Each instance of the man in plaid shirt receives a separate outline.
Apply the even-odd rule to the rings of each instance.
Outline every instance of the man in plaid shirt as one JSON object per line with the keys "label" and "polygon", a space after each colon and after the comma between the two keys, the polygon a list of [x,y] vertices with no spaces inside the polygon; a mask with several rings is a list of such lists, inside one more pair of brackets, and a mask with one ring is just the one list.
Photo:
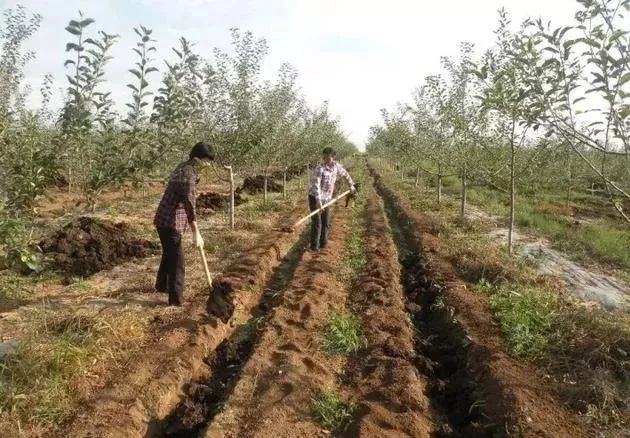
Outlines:
{"label": "man in plaid shirt", "polygon": [[[315,167],[313,176],[308,194],[310,211],[318,210],[324,204],[332,199],[337,177],[340,176],[348,182],[351,191],[354,192],[355,188],[352,178],[343,166],[335,160],[336,153],[332,148],[326,147],[323,151],[323,161]],[[312,251],[317,251],[326,247],[330,225],[330,208],[328,207],[320,213],[313,216],[311,226],[311,232],[310,247]]]}
{"label": "man in plaid shirt", "polygon": [[189,160],[179,164],[170,176],[168,184],[155,214],[154,223],[159,235],[163,250],[155,287],[157,291],[169,293],[169,305],[181,305],[183,301],[185,274],[184,253],[182,245],[182,236],[189,223],[193,234],[193,244],[203,249],[204,243],[196,222],[196,187],[199,169],[214,159],[214,151],[211,145],[203,143],[197,143],[192,149],[189,156]]}

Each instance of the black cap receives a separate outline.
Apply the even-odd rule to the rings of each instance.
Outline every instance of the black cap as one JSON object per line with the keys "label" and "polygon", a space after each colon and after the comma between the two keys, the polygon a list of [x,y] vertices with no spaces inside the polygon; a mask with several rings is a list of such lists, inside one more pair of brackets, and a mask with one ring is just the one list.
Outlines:
{"label": "black cap", "polygon": [[214,161],[215,157],[215,151],[214,147],[210,144],[202,142],[199,142],[192,148],[189,155],[189,159],[197,158],[199,159],[203,159],[207,160]]}

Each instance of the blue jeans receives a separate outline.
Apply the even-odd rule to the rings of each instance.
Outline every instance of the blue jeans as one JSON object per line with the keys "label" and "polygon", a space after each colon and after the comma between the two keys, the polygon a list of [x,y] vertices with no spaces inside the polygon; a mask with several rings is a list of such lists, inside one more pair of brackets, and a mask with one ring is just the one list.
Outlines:
{"label": "blue jeans", "polygon": [[[328,207],[318,214],[314,215],[311,220],[311,230],[310,243],[311,249],[318,249],[326,247],[330,225],[330,208]],[[309,196],[309,207],[311,212],[318,209],[317,199],[313,196]]]}

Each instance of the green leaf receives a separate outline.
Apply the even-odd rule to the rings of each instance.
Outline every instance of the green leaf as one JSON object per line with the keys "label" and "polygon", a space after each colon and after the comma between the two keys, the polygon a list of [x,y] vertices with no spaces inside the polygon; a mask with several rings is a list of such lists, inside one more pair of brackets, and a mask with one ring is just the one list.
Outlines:
{"label": "green leaf", "polygon": [[82,51],[83,49],[83,47],[75,43],[67,43],[66,46],[66,51]]}
{"label": "green leaf", "polygon": [[84,28],[94,23],[95,21],[95,20],[91,18],[87,18],[78,23],[81,28]]}
{"label": "green leaf", "polygon": [[618,30],[617,29],[609,38],[609,42],[614,42],[618,40],[622,37],[626,35],[627,33],[626,31]]}
{"label": "green leaf", "polygon": [[139,79],[143,78],[141,72],[135,69],[129,69],[128,71],[138,78]]}
{"label": "green leaf", "polygon": [[81,35],[81,30],[74,27],[68,26],[64,29],[68,32],[74,35]]}
{"label": "green leaf", "polygon": [[575,105],[575,104],[584,100],[586,100],[586,97],[580,97],[573,100],[573,105]]}
{"label": "green leaf", "polygon": [[592,72],[592,75],[595,76],[595,80],[592,82],[593,84],[600,83],[605,83],[605,80],[602,74],[596,72]]}
{"label": "green leaf", "polygon": [[67,75],[68,82],[72,85],[75,86],[79,85],[78,84],[76,80],[76,79],[69,75]]}

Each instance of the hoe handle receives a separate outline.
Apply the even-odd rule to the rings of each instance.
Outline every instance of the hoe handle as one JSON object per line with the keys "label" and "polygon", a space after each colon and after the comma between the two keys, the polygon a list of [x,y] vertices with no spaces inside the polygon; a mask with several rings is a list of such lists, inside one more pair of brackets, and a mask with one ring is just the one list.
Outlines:
{"label": "hoe handle", "polygon": [[352,190],[347,190],[325,204],[320,208],[311,212],[311,213],[297,221],[293,226],[294,228],[298,226],[313,216],[319,213],[326,208],[330,206],[344,197],[350,194]]}
{"label": "hoe handle", "polygon": [[203,263],[205,273],[209,287],[212,287],[212,280],[211,275],[209,270],[205,253],[203,248],[200,247],[200,252]]}

